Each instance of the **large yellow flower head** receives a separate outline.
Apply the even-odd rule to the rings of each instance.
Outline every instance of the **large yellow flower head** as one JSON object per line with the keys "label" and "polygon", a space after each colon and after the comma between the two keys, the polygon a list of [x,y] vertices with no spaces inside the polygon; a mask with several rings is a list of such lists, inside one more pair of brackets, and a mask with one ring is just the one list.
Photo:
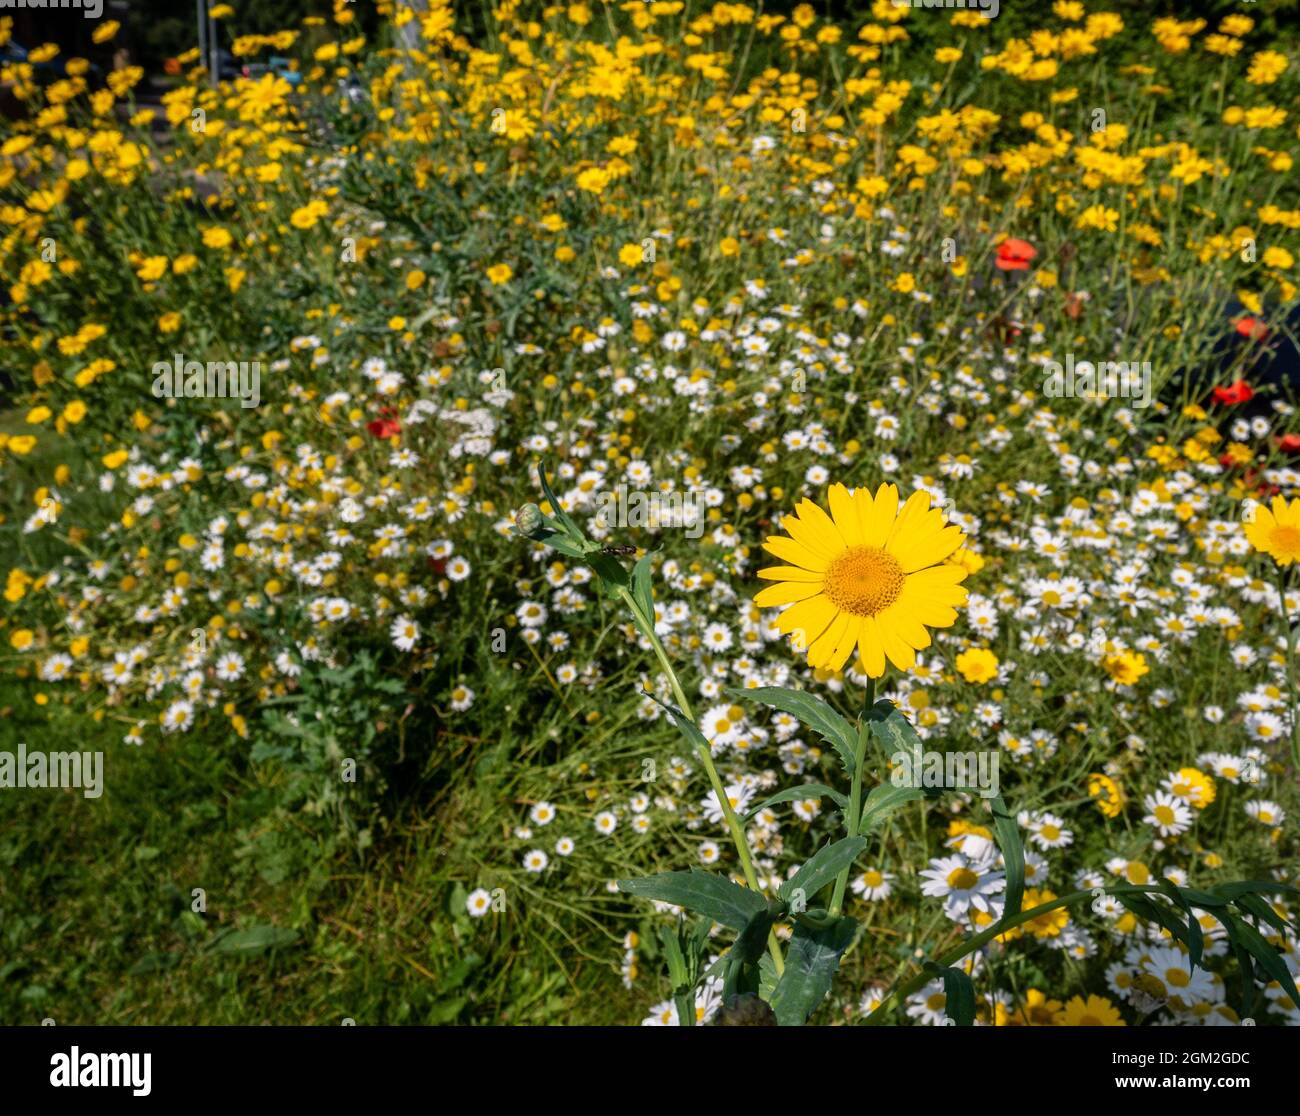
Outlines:
{"label": "large yellow flower head", "polygon": [[758,570],[758,577],[777,582],[756,594],[755,603],[761,607],[788,606],[777,620],[779,631],[795,635],[796,650],[806,650],[810,667],[840,670],[856,647],[864,672],[874,679],[883,676],[887,660],[904,672],[915,665],[915,652],[932,643],[927,627],[948,627],[956,621],[955,608],[965,603],[967,591],[960,583],[969,573],[963,566],[945,561],[965,542],[960,528],[948,525],[941,511],[930,507],[929,493],[917,491],[900,508],[897,486],[883,483],[873,496],[865,487],[853,491],[838,483],[828,490],[830,514],[807,498],[781,524],[789,536],[769,536],[763,548],[790,564]]}
{"label": "large yellow flower head", "polygon": [[1248,540],[1256,550],[1269,554],[1282,568],[1300,560],[1300,497],[1288,504],[1280,495],[1273,498],[1271,511],[1262,505],[1255,507],[1253,518],[1245,527],[1245,533]]}

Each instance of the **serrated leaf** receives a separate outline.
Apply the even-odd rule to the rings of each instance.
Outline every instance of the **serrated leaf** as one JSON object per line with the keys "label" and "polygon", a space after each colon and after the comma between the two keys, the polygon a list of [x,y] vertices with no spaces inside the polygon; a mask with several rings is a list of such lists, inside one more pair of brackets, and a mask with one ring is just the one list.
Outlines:
{"label": "serrated leaf", "polygon": [[[625,567],[612,556],[588,552],[584,559],[587,565],[597,574],[608,597],[615,600],[618,596],[618,589],[629,585],[629,575]],[[648,619],[653,623],[653,611]]]}
{"label": "serrated leaf", "polygon": [[740,960],[747,964],[755,964],[764,953],[770,931],[782,909],[779,904],[769,905],[765,903],[763,909],[755,914],[741,932],[733,946],[731,952]]}
{"label": "serrated leaf", "polygon": [[780,897],[788,903],[802,890],[805,906],[825,886],[832,882],[844,868],[850,866],[867,845],[866,840],[859,836],[844,838],[820,849],[788,880],[778,890]]}
{"label": "serrated leaf", "polygon": [[1005,879],[1004,895],[1005,899],[1003,919],[1016,917],[1021,911],[1025,878],[1023,845],[1015,817],[1008,809],[1000,794],[989,800],[990,809],[993,816],[995,836],[1004,861]]}
{"label": "serrated leaf", "polygon": [[889,699],[880,699],[866,715],[867,723],[872,735],[880,745],[885,759],[890,760],[900,752],[915,757],[914,769],[919,768],[919,758],[924,750],[922,742],[914,727]]}
{"label": "serrated leaf", "polygon": [[742,932],[757,913],[766,910],[767,902],[761,894],[714,873],[692,870],[685,872],[671,872],[649,877],[616,881],[620,890],[631,895],[670,903],[699,913],[729,928]]}
{"label": "serrated leaf", "polygon": [[785,789],[771,796],[749,810],[742,818],[743,823],[747,824],[763,810],[771,806],[786,802],[830,797],[843,811],[848,808],[848,800],[845,795],[821,783],[807,783]]}
{"label": "serrated leaf", "polygon": [[858,830],[859,835],[865,836],[881,824],[891,815],[907,803],[927,796],[921,787],[897,786],[891,783],[885,783],[877,786],[870,791],[865,800]]}
{"label": "serrated leaf", "polygon": [[557,533],[541,541],[547,546],[567,556],[582,560],[586,560],[586,552],[568,540],[563,536]]}
{"label": "serrated leaf", "polygon": [[856,733],[852,725],[825,701],[810,693],[781,687],[761,687],[753,689],[728,689],[728,693],[740,699],[752,699],[794,716],[803,724],[826,740],[836,751],[849,774],[853,774]]}
{"label": "serrated leaf", "polygon": [[772,993],[771,1004],[780,1026],[799,1026],[805,1022],[826,996],[838,967],[840,958],[851,943],[857,928],[856,922],[850,917],[843,917],[824,929],[815,930],[796,922],[785,961],[785,968]]}

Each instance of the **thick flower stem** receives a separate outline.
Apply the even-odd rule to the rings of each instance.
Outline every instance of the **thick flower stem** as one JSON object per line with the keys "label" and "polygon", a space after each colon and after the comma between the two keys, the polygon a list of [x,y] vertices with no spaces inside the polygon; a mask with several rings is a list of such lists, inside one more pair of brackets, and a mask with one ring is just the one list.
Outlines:
{"label": "thick flower stem", "polygon": [[[717,799],[736,848],[748,886],[760,894],[764,891],[759,884],[743,827],[731,804],[707,746],[698,748],[701,760]],[[619,596],[630,609],[637,627],[648,639],[664,673],[679,709],[690,721],[695,722],[691,708],[661,641],[655,631],[652,617],[646,617],[633,596],[625,587],[619,587]],[[784,961],[774,932],[769,931],[768,948],[778,976],[784,971]]]}
{"label": "thick flower stem", "polygon": [[[847,820],[847,837],[855,837],[861,820],[862,796],[862,780],[867,740],[870,732],[867,717],[874,703],[875,679],[868,678],[864,699],[864,708],[858,727],[859,731],[854,754],[854,769],[852,774],[850,799]],[[829,912],[833,918],[841,913],[851,865],[842,870],[836,880]]]}

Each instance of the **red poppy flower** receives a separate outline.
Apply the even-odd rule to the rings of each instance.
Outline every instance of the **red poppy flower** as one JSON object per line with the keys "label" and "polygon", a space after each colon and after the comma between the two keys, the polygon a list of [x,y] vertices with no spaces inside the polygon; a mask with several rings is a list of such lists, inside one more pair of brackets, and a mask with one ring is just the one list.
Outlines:
{"label": "red poppy flower", "polygon": [[1026,270],[1031,260],[1035,258],[1037,253],[1035,248],[1026,241],[1016,238],[1007,238],[998,245],[995,264],[999,270]]}
{"label": "red poppy flower", "polygon": [[1292,433],[1288,433],[1278,439],[1279,448],[1284,452],[1292,453],[1296,452],[1300,452],[1300,434]]}
{"label": "red poppy flower", "polygon": [[366,426],[367,430],[376,438],[384,439],[399,434],[401,429],[400,421],[396,418],[397,412],[391,407],[385,406],[380,408],[380,418],[370,421]]}
{"label": "red poppy flower", "polygon": [[1239,319],[1236,323],[1235,328],[1238,333],[1253,340],[1264,340],[1270,333],[1268,328],[1263,322],[1256,318],[1250,316]]}
{"label": "red poppy flower", "polygon": [[1213,394],[1216,402],[1225,405],[1235,405],[1249,401],[1255,394],[1252,387],[1243,379],[1239,379],[1232,384],[1225,387],[1220,386],[1213,389]]}

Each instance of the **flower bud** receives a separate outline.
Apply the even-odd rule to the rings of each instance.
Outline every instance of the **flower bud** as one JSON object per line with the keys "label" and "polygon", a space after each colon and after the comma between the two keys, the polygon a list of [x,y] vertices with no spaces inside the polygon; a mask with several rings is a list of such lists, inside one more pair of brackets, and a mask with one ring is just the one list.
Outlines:
{"label": "flower bud", "polygon": [[536,504],[528,503],[519,509],[515,517],[515,526],[521,535],[531,538],[538,538],[544,526],[544,518],[540,509]]}

